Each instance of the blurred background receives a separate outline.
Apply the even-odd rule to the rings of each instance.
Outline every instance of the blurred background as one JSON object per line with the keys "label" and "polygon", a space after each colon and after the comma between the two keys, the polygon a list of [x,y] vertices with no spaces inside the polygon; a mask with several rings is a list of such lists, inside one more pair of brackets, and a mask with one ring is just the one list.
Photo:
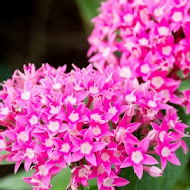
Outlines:
{"label": "blurred background", "polygon": [[88,10],[93,4],[98,5],[98,1],[90,0],[90,6],[86,8],[82,5],[84,11],[80,10],[77,5],[80,5],[87,0],[39,0],[13,1],[7,0],[5,1],[1,1],[0,6],[0,81],[1,81],[10,77],[15,69],[22,69],[23,64],[31,63],[35,63],[37,67],[46,62],[56,67],[64,64],[68,64],[68,72],[71,68],[72,62],[81,68],[87,65],[86,53],[88,48],[87,37],[91,29],[91,26],[88,19],[95,15],[95,11],[92,13],[85,13],[87,12],[92,12]]}
{"label": "blurred background", "polygon": [[[100,4],[100,0],[37,0],[15,1],[8,0],[0,2],[0,82],[11,77],[15,69],[23,70],[23,64],[34,63],[38,69],[42,63],[48,63],[55,67],[61,66],[65,64],[67,65],[67,72],[71,70],[71,64],[73,63],[81,68],[88,66],[88,61],[86,56],[88,48],[87,38],[92,29],[92,25],[90,22],[91,18],[97,15],[97,8]],[[14,170],[14,165],[6,162],[0,165],[0,190],[28,190],[33,189],[21,180],[22,177],[30,176],[31,172],[27,174],[23,171],[23,164],[17,175],[12,175]],[[70,170],[68,169],[58,175],[54,181],[56,184],[54,189],[64,189],[64,187],[68,185],[70,178]],[[63,180],[63,176],[67,176],[67,179]]]}
{"label": "blurred background", "polygon": [[[13,1],[8,0],[0,2],[0,82],[11,77],[11,76],[16,68],[22,70],[23,64],[34,63],[38,69],[41,65],[41,64],[46,62],[55,67],[67,64],[67,71],[70,71],[72,62],[73,63],[81,68],[88,65],[88,61],[86,55],[88,48],[87,38],[92,29],[91,18],[97,15],[97,9],[99,6],[101,0],[39,0]],[[22,169],[15,175],[13,175],[13,171],[14,165],[4,162],[0,167],[0,190],[29,190],[33,189],[21,180],[22,177],[30,176],[32,172],[26,174]],[[190,164],[186,161],[185,167],[181,168],[177,181],[172,182],[172,190],[190,190]],[[52,182],[53,186],[52,190],[64,190],[69,182],[70,178],[70,169],[68,168],[54,178]],[[93,180],[90,184],[91,189],[97,189],[95,182]],[[177,169],[172,173],[178,173]],[[169,183],[171,176],[168,175],[169,178],[168,183]],[[145,190],[142,187],[140,190]],[[169,189],[161,189],[165,190]]]}

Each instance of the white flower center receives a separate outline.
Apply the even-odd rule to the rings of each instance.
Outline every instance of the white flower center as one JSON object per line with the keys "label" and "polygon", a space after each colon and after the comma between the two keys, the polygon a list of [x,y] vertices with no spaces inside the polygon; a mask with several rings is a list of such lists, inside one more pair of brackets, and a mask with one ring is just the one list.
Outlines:
{"label": "white flower center", "polygon": [[91,94],[98,94],[99,93],[99,89],[95,86],[91,86],[89,90]]}
{"label": "white flower center", "polygon": [[126,0],[119,0],[119,3],[122,4],[126,3]]}
{"label": "white flower center", "polygon": [[115,106],[111,107],[110,107],[108,111],[108,113],[110,113],[114,115],[118,112],[118,111]]}
{"label": "white flower center", "polygon": [[164,83],[164,81],[162,77],[158,76],[157,77],[153,77],[152,79],[152,83],[156,89],[159,89]]}
{"label": "white flower center", "polygon": [[130,41],[127,41],[124,46],[127,50],[131,51],[134,46],[134,43]]}
{"label": "white flower center", "polygon": [[76,91],[80,91],[84,89],[78,84],[77,83],[74,87],[75,92]]}
{"label": "white flower center", "polygon": [[108,47],[102,49],[102,54],[104,58],[108,57],[111,51],[112,50]]}
{"label": "white flower center", "polygon": [[74,98],[72,95],[67,97],[67,101],[71,103],[72,105],[76,104],[77,100],[78,99]]}
{"label": "white flower center", "polygon": [[46,139],[45,142],[45,146],[48,147],[52,147],[53,145],[53,140],[51,139]]}
{"label": "white flower center", "polygon": [[63,86],[59,83],[56,83],[52,85],[54,90],[58,90]]}
{"label": "white flower center", "polygon": [[183,16],[181,12],[177,11],[175,12],[174,12],[172,16],[172,20],[176,22],[180,22],[183,18]]}
{"label": "white flower center", "polygon": [[53,115],[58,113],[60,109],[58,106],[52,106],[51,104],[50,108],[51,107],[50,112],[52,115],[53,113]]}
{"label": "white flower center", "polygon": [[79,114],[77,113],[72,112],[69,116],[69,120],[72,120],[70,121],[75,122],[79,120]]}
{"label": "white flower center", "polygon": [[59,151],[66,153],[68,153],[71,147],[70,146],[68,143],[64,143],[63,145],[62,143],[61,150]]}
{"label": "white flower center", "polygon": [[169,46],[162,47],[162,53],[167,56],[169,56],[171,54],[172,48],[172,47],[168,45]]}
{"label": "white flower center", "polygon": [[143,38],[139,39],[139,41],[140,45],[145,46],[147,46],[149,42],[149,40],[145,38]]}
{"label": "white flower center", "polygon": [[101,158],[104,162],[108,161],[109,163],[110,159],[110,155],[106,152],[104,152],[101,154]]}
{"label": "white flower center", "polygon": [[105,168],[104,168],[102,165],[98,166],[97,172],[98,170],[98,175],[101,174],[105,173]]}
{"label": "white flower center", "polygon": [[143,156],[141,152],[140,151],[136,151],[132,153],[132,157],[131,158],[133,162],[137,164],[141,162],[143,160]]}
{"label": "white flower center", "polygon": [[83,143],[81,145],[81,153],[86,154],[90,154],[92,149],[92,146],[87,142]]}
{"label": "white flower center", "polygon": [[21,93],[21,98],[24,100],[29,100],[31,95],[31,92],[30,91],[26,91]]}
{"label": "white flower center", "polygon": [[0,139],[0,149],[4,149],[6,146],[6,145],[4,141],[5,140]]}
{"label": "white flower center", "polygon": [[135,97],[133,93],[132,93],[130,94],[129,94],[125,96],[125,100],[128,102],[135,102],[136,100],[136,95]]}
{"label": "white flower center", "polygon": [[111,178],[107,177],[109,178],[104,179],[103,184],[104,187],[111,187],[113,185],[114,181],[114,180],[115,179]]}
{"label": "white flower center", "polygon": [[3,108],[2,107],[1,114],[3,115],[7,115],[9,112],[9,108],[7,107]]}
{"label": "white flower center", "polygon": [[48,174],[48,170],[45,169],[44,165],[40,165],[42,166],[39,166],[39,174],[43,176],[46,176]]}
{"label": "white flower center", "polygon": [[168,89],[165,89],[160,92],[162,92],[162,96],[166,99],[168,99],[170,97],[170,93]]}
{"label": "white flower center", "polygon": [[101,121],[102,119],[101,120],[101,115],[97,114],[99,113],[93,113],[95,114],[91,114],[91,119],[97,122]]}
{"label": "white flower center", "polygon": [[25,142],[29,140],[29,135],[23,131],[18,134],[18,138]]}
{"label": "white flower center", "polygon": [[153,108],[157,107],[157,105],[155,101],[149,100],[148,103],[149,106]]}
{"label": "white flower center", "polygon": [[46,97],[42,95],[41,98],[41,102],[42,104],[46,104]]}
{"label": "white flower center", "polygon": [[98,126],[94,126],[96,127],[93,127],[92,131],[95,136],[100,135],[101,134],[101,130]]}
{"label": "white flower center", "polygon": [[162,36],[167,35],[168,35],[169,31],[169,29],[167,27],[163,26],[162,26],[158,28],[158,31],[159,35],[164,35]]}
{"label": "white flower center", "polygon": [[85,178],[83,177],[88,178],[89,171],[85,168],[81,168],[80,170],[79,168],[78,175],[80,178]]}
{"label": "white flower center", "polygon": [[121,155],[120,151],[114,151],[114,156],[117,158],[119,158]]}
{"label": "white flower center", "polygon": [[31,148],[27,148],[26,151],[26,156],[30,159],[34,158],[35,154],[33,150]]}
{"label": "white flower center", "polygon": [[159,138],[162,143],[164,141],[165,131],[161,131],[159,134]]}
{"label": "white flower center", "polygon": [[135,33],[138,33],[140,29],[141,25],[140,22],[137,22],[133,29]]}
{"label": "white flower center", "polygon": [[108,145],[111,141],[111,137],[109,136],[104,136],[101,138],[101,142],[108,143]]}
{"label": "white flower center", "polygon": [[124,21],[128,23],[132,22],[133,20],[133,15],[128,13],[128,15],[127,13],[124,17]]}
{"label": "white flower center", "polygon": [[170,151],[168,147],[164,147],[162,150],[161,155],[164,157],[168,157],[170,155]]}
{"label": "white flower center", "polygon": [[149,73],[151,69],[150,68],[148,64],[143,64],[145,65],[142,65],[140,69],[141,73],[145,74]]}
{"label": "white flower center", "polygon": [[17,112],[21,112],[22,110],[22,108],[18,105],[16,105],[15,110]]}
{"label": "white flower center", "polygon": [[38,123],[38,117],[34,115],[29,119],[29,123],[32,125],[34,125]]}
{"label": "white flower center", "polygon": [[163,15],[164,14],[164,10],[163,7],[158,7],[160,8],[156,8],[154,11],[154,15],[157,17],[159,17]]}
{"label": "white flower center", "polygon": [[189,63],[190,61],[190,52],[189,50],[186,54],[186,58]]}
{"label": "white flower center", "polygon": [[58,130],[60,126],[59,122],[57,121],[50,121],[48,125],[48,129],[52,132],[54,132]]}

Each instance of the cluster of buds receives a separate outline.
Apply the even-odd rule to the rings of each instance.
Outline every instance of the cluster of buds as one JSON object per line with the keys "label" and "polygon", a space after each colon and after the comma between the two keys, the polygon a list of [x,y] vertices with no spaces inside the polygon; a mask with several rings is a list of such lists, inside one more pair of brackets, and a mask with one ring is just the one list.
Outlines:
{"label": "cluster of buds", "polygon": [[[0,159],[15,162],[15,174],[22,162],[26,171],[34,170],[33,176],[23,179],[33,186],[34,190],[47,190],[51,188],[50,184],[52,177],[68,166],[71,166],[71,179],[68,189],[77,189],[80,185],[88,187],[88,179],[97,178],[98,190],[112,190],[116,187],[128,185],[129,181],[118,176],[122,168],[133,167],[135,173],[140,180],[143,175],[143,171],[148,173],[154,177],[160,176],[165,168],[168,162],[178,165],[181,165],[175,153],[180,147],[187,153],[187,147],[182,138],[187,136],[184,131],[188,126],[181,122],[177,114],[177,110],[172,106],[167,104],[163,98],[162,93],[155,90],[149,81],[141,84],[136,77],[126,78],[126,76],[121,74],[121,69],[117,66],[111,65],[101,69],[103,71],[94,70],[91,64],[85,69],[80,69],[73,65],[73,69],[70,73],[65,73],[66,67],[53,68],[47,64],[43,64],[42,67],[36,70],[34,65],[30,64],[24,67],[24,74],[17,69],[13,74],[12,79],[5,81],[0,92],[0,123],[3,127],[0,130],[0,152],[4,152]],[[155,166],[161,162],[161,168]],[[161,158],[156,160],[155,155]]]}
{"label": "cluster of buds", "polygon": [[138,78],[139,82],[145,82],[150,81],[151,86],[157,91],[161,92],[166,102],[168,102],[188,107],[187,112],[190,112],[189,98],[190,91],[188,90],[182,93],[176,91],[179,87],[182,81],[189,79],[190,67],[190,1],[186,0],[109,0],[105,2],[102,2],[99,15],[93,19],[94,26],[94,30],[89,38],[89,42],[91,46],[88,52],[88,56],[92,56],[89,61],[99,70],[100,70],[108,65],[114,65],[120,67],[120,76],[125,76],[127,79],[133,77]]}

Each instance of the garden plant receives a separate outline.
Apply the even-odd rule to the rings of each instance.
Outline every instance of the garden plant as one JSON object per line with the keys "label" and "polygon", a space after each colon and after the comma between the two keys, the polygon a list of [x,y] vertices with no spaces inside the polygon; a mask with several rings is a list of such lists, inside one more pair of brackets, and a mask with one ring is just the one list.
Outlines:
{"label": "garden plant", "polygon": [[71,175],[67,190],[85,189],[85,188],[102,190],[127,189],[131,190],[158,189],[169,190],[176,180],[178,175],[185,167],[188,159],[189,135],[188,119],[190,110],[190,1],[186,0],[108,0],[101,3],[98,16],[92,19],[94,28],[88,39],[90,46],[88,52],[89,66],[81,69],[73,65],[71,72],[66,72],[66,66],[54,68],[47,64],[43,64],[40,68],[36,69],[34,64],[25,65],[23,72],[16,70],[11,78],[3,82],[0,94],[0,147],[1,153],[0,162],[6,161],[15,163],[15,174],[23,162],[25,172],[34,171],[30,177],[23,177],[24,181],[32,186],[33,190],[47,190],[52,188],[51,179],[63,170],[69,170]]}

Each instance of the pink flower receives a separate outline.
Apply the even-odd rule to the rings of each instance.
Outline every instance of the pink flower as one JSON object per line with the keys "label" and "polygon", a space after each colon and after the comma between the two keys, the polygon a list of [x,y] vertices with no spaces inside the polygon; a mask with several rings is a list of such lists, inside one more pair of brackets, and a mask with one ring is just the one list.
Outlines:
{"label": "pink flower", "polygon": [[159,143],[155,148],[156,153],[159,155],[160,155],[161,159],[161,164],[162,170],[164,170],[167,164],[167,160],[168,161],[176,165],[180,165],[180,163],[178,159],[175,154],[175,151],[180,147],[181,143],[174,143],[170,144],[169,139],[166,133],[164,136],[163,142],[159,142]]}
{"label": "pink flower", "polygon": [[[187,146],[181,138],[189,136],[184,132],[187,126],[180,121],[176,111],[172,105],[168,105],[167,102],[178,102],[188,106],[188,90],[183,93],[177,94],[180,82],[177,78],[173,79],[168,76],[168,71],[162,70],[165,65],[153,67],[152,63],[157,64],[158,60],[151,62],[152,52],[144,59],[149,61],[146,66],[143,62],[144,54],[140,63],[137,63],[137,67],[144,66],[143,70],[149,67],[154,69],[153,73],[146,74],[141,78],[140,71],[137,75],[136,70],[133,66],[133,61],[136,60],[142,47],[137,44],[138,40],[134,40],[135,47],[129,50],[129,54],[123,54],[121,57],[120,65],[110,65],[97,71],[90,65],[85,69],[80,69],[73,65],[74,70],[66,74],[64,66],[57,69],[53,68],[47,64],[42,65],[40,69],[35,70],[33,65],[24,68],[24,74],[17,70],[12,78],[3,84],[3,89],[0,93],[0,124],[3,126],[0,132],[0,151],[8,152],[0,157],[0,161],[6,160],[11,162],[15,162],[15,174],[23,161],[26,172],[33,168],[34,174],[29,178],[24,178],[26,182],[32,185],[34,190],[45,189],[51,189],[50,181],[52,177],[68,166],[72,168],[72,175],[70,183],[67,189],[72,188],[78,189],[80,185],[88,187],[88,180],[97,178],[98,189],[115,189],[115,187],[123,186],[129,183],[126,179],[118,177],[122,168],[132,166],[139,179],[141,179],[144,170],[154,177],[160,176],[163,172],[153,165],[158,163],[150,154],[155,154],[161,156],[162,170],[167,160],[175,164],[179,164],[175,156],[175,151],[181,146],[186,154]],[[143,27],[149,19],[146,9],[142,8],[140,10],[139,21]],[[135,26],[136,34],[140,34],[147,38],[147,36]],[[145,46],[145,40],[138,43],[142,44],[144,48],[150,48],[150,42]],[[130,14],[125,9],[127,15],[124,19],[130,21]],[[163,90],[168,90],[169,95],[165,99]],[[123,31],[122,35],[130,35]],[[132,55],[137,57],[126,57]],[[114,19],[118,20],[117,15]],[[108,31],[105,30],[105,36]],[[159,60],[161,64],[164,61]],[[150,168],[146,165],[152,165]],[[176,75],[172,73],[171,76]]]}
{"label": "pink flower", "polygon": [[123,178],[116,176],[113,172],[108,176],[99,180],[98,183],[98,188],[101,190],[113,190],[111,189],[115,190],[115,187],[119,187],[124,186],[130,183],[129,182],[129,181]]}
{"label": "pink flower", "polygon": [[143,167],[144,171],[148,172],[152,177],[158,177],[162,176],[163,173],[162,170],[157,167],[153,166],[152,167],[144,166]]}
{"label": "pink flower", "polygon": [[127,152],[128,156],[124,161],[121,167],[123,168],[126,167],[133,166],[135,172],[139,179],[141,179],[143,174],[143,164],[147,165],[151,165],[158,164],[158,161],[154,158],[148,154],[145,153],[147,152],[149,145],[149,140],[150,139],[146,138],[139,143],[137,147],[132,146],[129,144],[125,144],[126,154]]}
{"label": "pink flower", "polygon": [[92,130],[90,127],[85,133],[82,140],[80,138],[74,137],[72,139],[73,143],[75,147],[75,151],[72,155],[72,162],[75,162],[81,160],[84,156],[88,162],[95,166],[96,166],[96,158],[94,152],[96,152],[102,150],[105,146],[106,145],[105,143],[97,142],[93,142],[93,135]]}
{"label": "pink flower", "polygon": [[70,185],[73,186],[79,186],[76,184],[80,184],[84,186],[88,187],[88,183],[89,175],[91,174],[91,170],[90,170],[91,168],[87,165],[85,165],[81,167],[77,167],[73,168],[71,172],[72,172],[72,177],[71,177],[72,179]]}

